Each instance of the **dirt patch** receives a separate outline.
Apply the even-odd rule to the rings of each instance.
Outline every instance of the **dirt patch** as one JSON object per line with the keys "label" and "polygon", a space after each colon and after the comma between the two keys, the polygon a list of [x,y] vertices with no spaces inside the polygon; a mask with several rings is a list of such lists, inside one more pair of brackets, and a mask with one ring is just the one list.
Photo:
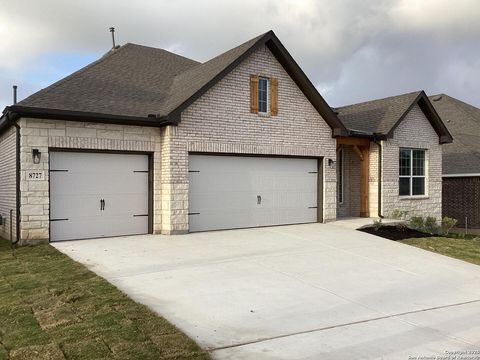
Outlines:
{"label": "dirt patch", "polygon": [[386,225],[379,228],[378,230],[373,227],[369,227],[358,229],[360,231],[368,233],[377,236],[396,241],[401,240],[413,238],[423,238],[435,236],[431,234],[425,233],[409,228],[404,225]]}

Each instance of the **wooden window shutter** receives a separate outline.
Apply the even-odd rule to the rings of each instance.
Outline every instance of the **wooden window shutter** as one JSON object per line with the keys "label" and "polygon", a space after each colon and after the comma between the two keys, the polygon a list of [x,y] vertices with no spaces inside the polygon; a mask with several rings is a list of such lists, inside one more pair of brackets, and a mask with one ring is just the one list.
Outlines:
{"label": "wooden window shutter", "polygon": [[258,84],[259,78],[258,80],[258,75],[250,75],[250,112],[253,113],[258,113],[259,108],[258,99]]}
{"label": "wooden window shutter", "polygon": [[278,79],[274,78],[270,78],[270,114],[275,117],[278,113]]}

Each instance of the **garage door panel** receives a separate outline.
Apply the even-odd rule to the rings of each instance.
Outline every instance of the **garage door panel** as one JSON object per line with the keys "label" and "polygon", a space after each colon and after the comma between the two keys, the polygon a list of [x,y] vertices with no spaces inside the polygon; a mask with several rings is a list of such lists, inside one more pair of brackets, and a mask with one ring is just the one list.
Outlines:
{"label": "garage door panel", "polygon": [[[50,152],[50,219],[63,221],[50,221],[51,241],[139,234],[148,233],[148,155],[88,153],[68,152]],[[102,210],[100,199],[104,199],[104,207]]]}
{"label": "garage door panel", "polygon": [[189,161],[190,178],[189,189],[189,221],[190,231],[197,231],[297,223],[308,222],[315,222],[317,217],[317,159],[277,158],[243,157],[200,155],[191,155]]}

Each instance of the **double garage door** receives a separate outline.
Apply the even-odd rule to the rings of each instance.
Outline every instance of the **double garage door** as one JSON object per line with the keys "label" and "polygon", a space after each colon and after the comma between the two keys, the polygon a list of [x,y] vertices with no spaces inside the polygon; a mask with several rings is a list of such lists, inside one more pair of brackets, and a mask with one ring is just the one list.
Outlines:
{"label": "double garage door", "polygon": [[[318,159],[227,156],[195,155],[189,154],[189,231],[199,231],[314,222],[322,217],[317,207],[319,180]],[[149,233],[149,155],[69,152],[50,152],[50,239],[54,241],[140,234]]]}
{"label": "double garage door", "polygon": [[54,241],[149,233],[148,203],[149,160],[147,155],[68,152],[50,152],[50,239]]}
{"label": "double garage door", "polygon": [[287,224],[315,222],[321,215],[317,209],[318,197],[318,163],[317,159],[267,157],[222,156],[199,155],[190,154],[189,159],[189,231],[197,231],[240,228]]}

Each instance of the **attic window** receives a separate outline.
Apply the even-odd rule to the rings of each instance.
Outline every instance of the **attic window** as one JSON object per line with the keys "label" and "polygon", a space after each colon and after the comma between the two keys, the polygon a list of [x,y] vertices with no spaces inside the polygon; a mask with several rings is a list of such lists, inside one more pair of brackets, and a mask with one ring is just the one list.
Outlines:
{"label": "attic window", "polygon": [[278,115],[278,82],[277,78],[260,76],[252,74],[250,77],[250,112],[256,114],[260,114],[272,116]]}
{"label": "attic window", "polygon": [[269,79],[265,77],[259,77],[258,96],[259,113],[267,113],[268,111],[268,106],[269,98],[268,94],[269,86]]}

